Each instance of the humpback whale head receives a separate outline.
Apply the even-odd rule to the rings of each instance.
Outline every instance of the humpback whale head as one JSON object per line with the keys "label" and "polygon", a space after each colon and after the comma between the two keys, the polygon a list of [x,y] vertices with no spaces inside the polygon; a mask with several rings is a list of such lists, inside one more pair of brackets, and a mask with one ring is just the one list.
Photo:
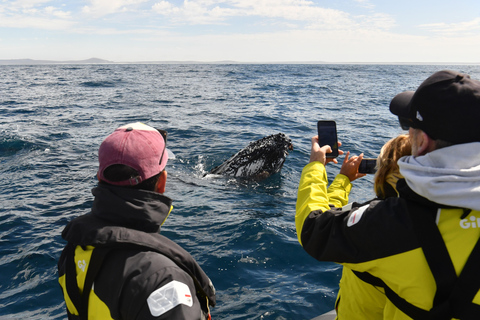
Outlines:
{"label": "humpback whale head", "polygon": [[282,133],[271,135],[250,143],[249,145],[235,154],[220,165],[214,168],[209,173],[216,174],[244,178],[249,178],[262,179],[280,171],[284,163],[289,150],[293,150],[293,146],[290,138],[286,135]]}

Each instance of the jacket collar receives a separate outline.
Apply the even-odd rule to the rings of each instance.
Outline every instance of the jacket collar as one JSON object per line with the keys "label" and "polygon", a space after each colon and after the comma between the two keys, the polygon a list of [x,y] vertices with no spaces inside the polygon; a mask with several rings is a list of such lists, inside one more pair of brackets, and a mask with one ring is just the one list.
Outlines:
{"label": "jacket collar", "polygon": [[448,208],[455,208],[455,207],[442,204],[434,202],[414,192],[408,185],[405,179],[400,179],[397,183],[397,190],[399,194],[400,197],[408,201],[414,202],[420,205],[427,206],[427,207]]}
{"label": "jacket collar", "polygon": [[92,214],[99,218],[110,222],[116,225],[135,229],[147,232],[158,232],[161,226],[165,221],[171,209],[172,200],[165,196],[156,192],[103,185],[100,185],[91,191],[95,197],[92,208]]}
{"label": "jacket collar", "polygon": [[480,181],[480,142],[455,145],[435,150],[422,156],[412,156],[402,157],[398,162],[400,172],[404,177],[409,187],[416,193],[436,203],[452,207],[466,208],[476,210],[480,210],[480,188],[478,188]]}

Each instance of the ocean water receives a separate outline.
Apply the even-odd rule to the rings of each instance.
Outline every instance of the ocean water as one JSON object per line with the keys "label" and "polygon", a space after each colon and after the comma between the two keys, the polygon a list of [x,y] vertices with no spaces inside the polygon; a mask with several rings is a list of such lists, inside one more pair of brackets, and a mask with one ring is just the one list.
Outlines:
{"label": "ocean water", "polygon": [[[174,209],[161,232],[191,252],[212,280],[217,290],[217,307],[212,309],[213,319],[310,319],[333,308],[342,268],[331,262],[318,262],[306,254],[298,243],[294,223],[296,192],[302,168],[308,163],[311,137],[316,134],[316,121],[322,119],[336,119],[342,150],[374,158],[387,140],[401,133],[396,118],[388,112],[388,104],[394,95],[405,90],[414,90],[427,76],[441,69],[460,70],[480,79],[480,67],[475,65],[242,65],[78,65],[0,66],[0,181],[3,189],[0,195],[0,319],[66,319],[63,298],[57,280],[57,260],[65,243],[59,235],[69,220],[88,211],[92,203],[91,189],[96,185],[97,149],[102,140],[119,125],[139,121],[169,131],[168,147],[176,156],[167,164],[168,178],[166,195],[173,199]],[[252,141],[282,131],[292,139],[294,146],[281,172],[263,181],[246,181],[227,178],[203,178],[204,174]],[[355,181],[350,200],[361,201],[373,198],[372,176]],[[338,173],[340,166],[331,164],[328,168],[330,178]]]}

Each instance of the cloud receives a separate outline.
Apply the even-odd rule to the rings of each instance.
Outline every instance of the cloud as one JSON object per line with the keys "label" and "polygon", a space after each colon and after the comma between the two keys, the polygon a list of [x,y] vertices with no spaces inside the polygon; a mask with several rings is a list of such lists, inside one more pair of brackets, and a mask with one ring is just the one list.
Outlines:
{"label": "cloud", "polygon": [[94,17],[98,17],[119,12],[123,12],[128,11],[130,7],[135,7],[141,4],[150,1],[148,0],[88,0],[90,4],[82,8],[82,12],[86,14],[91,15]]}
{"label": "cloud", "polygon": [[168,35],[173,35],[167,31],[151,29],[144,28],[128,29],[122,30],[115,28],[111,28],[105,27],[101,28],[95,27],[77,27],[71,30],[78,34],[91,35],[101,35],[112,36],[112,35],[116,36],[129,35],[135,36],[135,39],[139,41],[143,41],[140,36],[147,36],[149,37],[153,36],[158,37],[162,37]]}
{"label": "cloud", "polygon": [[51,0],[15,0],[17,1],[13,1],[8,5],[11,7],[32,7],[43,4],[51,2],[54,2]]}
{"label": "cloud", "polygon": [[73,26],[74,22],[69,20],[61,19],[50,18],[34,17],[29,17],[17,15],[6,17],[0,15],[0,27],[9,28],[32,28],[42,30],[64,30]]}
{"label": "cloud", "polygon": [[386,15],[372,15],[366,18],[362,16],[355,17],[343,11],[316,6],[312,1],[298,0],[185,0],[182,5],[176,6],[173,3],[165,0],[156,3],[152,6],[152,10],[178,24],[223,24],[227,23],[229,18],[240,17],[262,18],[277,19],[271,22],[276,24],[280,21],[284,21],[297,22],[290,26],[298,26],[298,23],[309,29],[325,28],[328,29],[344,29],[355,28],[360,24],[386,28],[392,25],[391,19]]}
{"label": "cloud", "polygon": [[[42,29],[61,29],[69,25],[77,24],[83,28],[105,28],[112,29],[117,27],[123,30],[131,27],[138,30],[138,26],[155,29],[167,27],[171,29],[178,27],[202,25],[225,25],[236,29],[243,28],[245,21],[239,23],[239,19],[248,20],[247,28],[254,32],[259,32],[266,29],[299,30],[355,30],[359,28],[380,29],[386,30],[396,23],[386,14],[376,14],[355,16],[340,10],[321,7],[309,0],[181,0],[175,2],[171,0],[87,0],[87,5],[80,7],[71,6],[67,8],[73,11],[65,11],[49,4],[58,2],[51,0],[18,0],[7,6],[0,3],[0,26],[18,27],[23,28],[31,26]],[[116,19],[104,20],[98,19],[111,14]],[[18,26],[14,23],[17,18],[22,22]],[[369,0],[355,0],[363,3]],[[46,23],[42,26],[42,19]]]}
{"label": "cloud", "polygon": [[[148,46],[149,50],[143,50],[144,54],[149,54],[144,60],[186,61],[190,60],[205,61],[215,61],[228,60],[248,62],[285,62],[290,61],[359,62],[384,63],[407,62],[473,62],[477,61],[480,51],[478,47],[480,36],[473,36],[468,39],[449,38],[444,39],[413,35],[399,34],[378,30],[357,29],[354,33],[350,30],[312,30],[284,30],[273,32],[260,32],[253,34],[238,33],[193,35],[166,33],[160,36],[148,36],[142,39],[146,44],[136,46],[131,43],[131,47],[139,47]],[[469,50],[458,51],[459,45]],[[129,60],[118,56],[110,59]],[[445,47],[446,42],[453,45]],[[134,41],[140,41],[138,36]]]}
{"label": "cloud", "polygon": [[356,2],[362,7],[369,9],[374,9],[375,7],[375,5],[370,2],[372,1],[368,0],[354,0],[352,1]]}
{"label": "cloud", "polygon": [[384,30],[388,30],[396,26],[396,22],[390,15],[381,13],[374,13],[367,16],[364,15],[355,17],[356,20],[362,28],[373,29]]}
{"label": "cloud", "polygon": [[176,24],[218,24],[230,17],[245,15],[232,8],[225,7],[221,7],[213,1],[191,1],[185,0],[182,6],[176,6],[169,2],[163,0],[154,4],[152,7],[153,12],[169,18]]}
{"label": "cloud", "polygon": [[480,30],[480,17],[473,20],[457,23],[444,23],[426,24],[420,25],[420,27],[427,30],[437,34],[441,36],[446,36],[451,37],[455,36],[462,37],[474,35],[478,35]]}
{"label": "cloud", "polygon": [[[252,24],[264,27],[268,26],[288,30],[349,30],[354,31],[360,28],[375,30],[388,30],[397,24],[390,15],[379,13],[374,13],[367,15],[355,15],[339,10],[321,7],[311,1],[301,0],[187,0],[177,6],[168,0],[163,0],[152,5],[153,11],[168,19],[175,25],[198,25],[219,24],[235,26],[234,18],[250,18]],[[368,0],[356,0],[364,5],[368,4]]]}
{"label": "cloud", "polygon": [[52,1],[48,0],[20,0],[11,3],[7,6],[0,5],[0,27],[13,28],[33,28],[43,30],[63,30],[73,25],[74,23],[71,19],[71,12],[61,10],[53,6],[49,6],[43,7],[42,5]]}
{"label": "cloud", "polygon": [[[48,45],[43,45],[43,56],[69,52],[68,60],[80,55],[97,56],[113,61],[158,60],[188,60],[211,61],[222,60],[255,61],[356,61],[372,62],[395,61],[474,61],[480,54],[480,18],[458,23],[442,23],[417,25],[417,31],[421,27],[421,35],[410,34],[392,31],[399,23],[392,16],[375,10],[371,0],[354,0],[355,11],[350,8],[338,10],[327,4],[320,6],[319,1],[299,0],[85,0],[61,3],[56,0],[22,0],[12,1],[0,0],[0,28],[23,28],[22,32],[2,32],[2,55],[12,54],[15,46],[22,47],[21,52],[31,52],[38,57],[41,41],[34,41],[33,35],[48,40]],[[469,48],[458,53],[457,47]]]}
{"label": "cloud", "polygon": [[45,13],[52,16],[63,19],[67,19],[71,18],[71,12],[67,11],[58,10],[58,9],[52,6],[49,6],[45,8]]}
{"label": "cloud", "polygon": [[171,15],[180,13],[181,9],[179,7],[175,7],[174,5],[167,1],[162,1],[158,3],[155,3],[152,8],[154,11],[163,15]]}

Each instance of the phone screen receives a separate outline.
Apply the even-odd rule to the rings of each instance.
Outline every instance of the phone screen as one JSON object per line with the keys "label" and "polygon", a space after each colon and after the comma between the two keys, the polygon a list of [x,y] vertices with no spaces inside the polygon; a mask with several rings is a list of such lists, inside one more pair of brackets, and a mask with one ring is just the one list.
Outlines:
{"label": "phone screen", "polygon": [[329,120],[322,120],[317,122],[317,126],[318,130],[319,144],[321,147],[325,145],[329,145],[332,149],[332,153],[327,153],[326,156],[328,158],[334,158],[338,157],[338,143],[336,125],[335,121]]}
{"label": "phone screen", "polygon": [[359,174],[360,173],[373,174],[376,172],[376,167],[377,159],[373,158],[363,158],[358,169]]}

